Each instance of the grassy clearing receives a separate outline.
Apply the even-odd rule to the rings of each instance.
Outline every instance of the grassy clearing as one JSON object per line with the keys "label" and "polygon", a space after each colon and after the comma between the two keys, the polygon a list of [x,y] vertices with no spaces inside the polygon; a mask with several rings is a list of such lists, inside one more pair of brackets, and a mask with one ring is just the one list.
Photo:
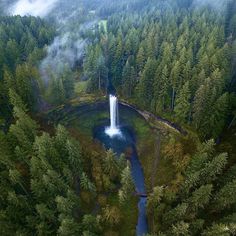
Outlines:
{"label": "grassy clearing", "polygon": [[79,81],[75,83],[75,94],[79,96],[84,95],[86,94],[87,86],[88,85],[88,81]]}
{"label": "grassy clearing", "polygon": [[[76,109],[78,107],[82,105],[85,105],[94,104],[94,103],[103,101],[107,98],[104,96],[97,96],[90,94],[85,94],[87,95],[80,96],[75,98],[71,100],[69,100],[71,101],[67,104],[70,105]],[[57,106],[56,110],[58,108]]]}
{"label": "grassy clearing", "polygon": [[100,112],[100,113],[95,115],[93,112],[89,112],[89,114],[83,115],[80,116],[75,119],[72,118],[70,124],[71,127],[76,128],[79,130],[80,130],[80,132],[88,137],[92,137],[93,135],[92,130],[93,132],[93,127],[99,125],[104,119],[108,119],[108,114],[105,112]]}

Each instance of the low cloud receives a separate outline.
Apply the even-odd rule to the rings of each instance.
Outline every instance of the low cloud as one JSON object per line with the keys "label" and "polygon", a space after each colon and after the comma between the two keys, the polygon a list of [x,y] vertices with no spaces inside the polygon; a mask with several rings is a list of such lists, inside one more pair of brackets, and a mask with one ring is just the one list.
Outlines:
{"label": "low cloud", "polygon": [[97,21],[95,20],[81,24],[80,26],[73,31],[68,25],[72,25],[73,18],[78,18],[73,13],[70,17],[60,21],[61,22],[61,26],[60,30],[61,34],[56,37],[55,38],[52,44],[47,47],[47,55],[41,63],[40,68],[41,75],[44,81],[47,82],[49,81],[51,72],[53,72],[54,76],[57,77],[61,75],[66,67],[72,69],[76,66],[77,63],[81,64],[84,56],[86,47],[89,43],[87,38],[81,36],[88,30],[92,30],[97,23]]}
{"label": "low cloud", "polygon": [[215,8],[218,8],[219,9],[225,5],[225,2],[226,4],[228,0],[194,0],[193,3],[193,5],[198,6],[210,5],[211,6]]}
{"label": "low cloud", "polygon": [[76,62],[83,57],[84,51],[86,44],[86,40],[81,39],[78,35],[74,35],[68,32],[64,35],[60,36],[58,36],[55,38],[53,43],[49,46],[48,45],[47,53],[47,57],[43,59],[43,60],[40,67],[41,74],[43,78],[46,83],[50,78],[50,72],[48,75],[48,71],[49,71],[53,72],[55,76],[57,76],[61,74],[65,68],[65,66],[69,68],[73,68],[74,67]]}
{"label": "low cloud", "polygon": [[16,3],[11,6],[9,12],[13,15],[19,15],[23,16],[28,15],[44,17],[48,15],[53,9],[57,4],[60,1],[58,0],[18,0]]}

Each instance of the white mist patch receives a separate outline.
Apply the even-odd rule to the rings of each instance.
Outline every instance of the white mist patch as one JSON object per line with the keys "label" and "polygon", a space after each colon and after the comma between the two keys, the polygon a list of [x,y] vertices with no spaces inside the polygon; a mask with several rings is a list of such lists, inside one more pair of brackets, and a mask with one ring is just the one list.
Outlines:
{"label": "white mist patch", "polygon": [[65,67],[72,68],[73,68],[77,60],[78,60],[83,57],[86,44],[86,40],[79,38],[79,35],[74,35],[68,32],[64,34],[64,35],[56,37],[53,42],[47,49],[47,57],[45,57],[41,63],[40,68],[41,75],[45,82],[48,82],[49,78],[48,71],[51,71],[57,76],[64,72]]}
{"label": "white mist patch", "polygon": [[10,13],[13,15],[19,15],[23,16],[28,15],[44,17],[49,14],[56,5],[57,2],[59,2],[59,0],[20,0],[10,7]]}
{"label": "white mist patch", "polygon": [[73,26],[71,29],[72,22],[74,22],[74,17],[75,19],[77,14],[73,13],[64,19],[64,21],[57,19],[57,21],[61,24],[58,30],[61,34],[55,38],[52,44],[47,47],[47,55],[42,61],[40,67],[41,76],[46,83],[50,80],[50,76],[52,71],[55,77],[61,76],[66,67],[72,69],[76,64],[78,62],[82,60],[85,54],[85,50],[88,43],[86,38],[82,38],[81,35],[85,31],[94,27],[97,23],[97,21],[86,22],[82,24],[73,31]]}
{"label": "white mist patch", "polygon": [[224,4],[228,1],[226,0],[194,0],[193,5],[196,6],[201,6],[210,5],[212,7],[219,9],[224,6]]}

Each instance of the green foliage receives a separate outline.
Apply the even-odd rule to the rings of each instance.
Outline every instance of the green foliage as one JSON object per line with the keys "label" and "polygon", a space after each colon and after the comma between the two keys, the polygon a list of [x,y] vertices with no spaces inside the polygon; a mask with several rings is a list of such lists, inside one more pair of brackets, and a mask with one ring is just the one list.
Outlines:
{"label": "green foliage", "polygon": [[[104,78],[99,76],[98,62],[102,55],[105,59],[102,64],[102,71],[106,71],[118,92],[124,98],[130,100],[143,108],[158,114],[176,117],[177,121],[183,124],[188,123],[197,130],[202,140],[212,138],[217,139],[224,129],[231,110],[229,96],[232,79],[235,72],[234,59],[235,21],[235,14],[232,9],[236,9],[233,1],[229,1],[227,9],[220,13],[216,10],[204,6],[200,8],[192,6],[191,0],[182,1],[170,1],[146,2],[142,1],[143,7],[136,12],[127,9],[123,12],[112,14],[107,21],[107,33],[105,38],[103,31],[99,32],[100,38],[95,40],[89,47],[85,60],[84,72],[90,80],[90,92],[101,90],[100,85]],[[222,3],[222,8],[227,5]]]}
{"label": "green foliage", "polygon": [[75,220],[71,217],[67,217],[69,218],[64,218],[62,221],[60,226],[58,230],[58,235],[63,236],[71,236],[76,235],[80,233],[80,227],[76,221],[75,223]]}
{"label": "green foliage", "polygon": [[[160,233],[165,233],[168,235],[231,235],[235,230],[235,219],[234,214],[229,214],[234,211],[235,201],[235,181],[227,177],[231,175],[232,171],[227,169],[227,154],[223,153],[219,154],[215,152],[213,139],[203,143],[198,147],[196,152],[191,159],[183,173],[183,179],[176,191],[172,194],[171,185],[166,187],[155,187],[153,192],[148,198],[148,210],[149,220],[158,221],[158,224],[153,224],[151,232]],[[222,180],[221,180],[223,172],[226,177]],[[225,182],[220,186],[219,182]],[[220,212],[220,215],[215,214]]]}
{"label": "green foliage", "polygon": [[209,185],[202,186],[198,189],[193,192],[191,197],[188,199],[188,203],[193,212],[198,210],[200,208],[204,208],[209,202],[211,197],[211,193],[213,189],[213,185],[209,184]]}
{"label": "green foliage", "polygon": [[119,173],[119,164],[117,160],[116,154],[110,149],[106,152],[106,156],[103,161],[103,165],[104,173],[109,174],[107,175],[111,178],[109,179],[116,179],[114,178],[118,177]]}
{"label": "green foliage", "polygon": [[96,190],[95,186],[93,184],[88,178],[85,173],[82,173],[80,182],[82,189],[93,192],[97,191]]}
{"label": "green foliage", "polygon": [[213,226],[204,231],[202,235],[205,236],[209,236],[213,235],[220,236],[229,236],[230,234],[229,228],[225,225],[221,224],[214,224]]}
{"label": "green foliage", "polygon": [[179,220],[184,219],[184,215],[185,216],[187,212],[188,204],[184,203],[177,205],[176,207],[168,212],[163,216],[163,220],[165,225],[171,225],[175,223],[176,222],[181,221]]}
{"label": "green foliage", "polygon": [[164,194],[163,191],[163,187],[154,187],[153,192],[148,196],[147,207],[148,210],[151,211],[155,208],[159,206],[158,205],[160,202]]}
{"label": "green foliage", "polygon": [[49,67],[45,73],[47,74],[48,78],[47,77],[48,81],[42,81],[40,85],[40,91],[46,101],[53,105],[57,105],[61,104],[74,96],[75,92],[75,73],[73,73],[72,69],[70,69],[68,65],[63,65],[60,72],[55,73],[50,67]]}
{"label": "green foliage", "polygon": [[[0,235],[103,235],[102,222],[107,227],[117,229],[123,221],[119,207],[111,204],[101,209],[101,216],[96,215],[100,207],[93,203],[85,207],[85,202],[95,198],[98,191],[113,190],[105,193],[110,197],[113,193],[122,204],[129,203],[134,191],[134,187],[129,165],[125,166],[124,156],[119,160],[110,149],[101,159],[95,150],[92,154],[74,140],[62,126],[56,127],[54,136],[40,131],[38,126],[28,113],[34,112],[41,101],[41,94],[50,104],[59,105],[73,97],[75,77],[73,73],[67,66],[63,65],[61,74],[51,74],[47,86],[41,81],[37,68],[46,51],[42,49],[51,42],[55,32],[49,25],[39,18],[14,16],[10,17],[0,16],[0,124],[5,133],[0,132]],[[144,1],[123,1],[99,10],[100,17],[108,18],[89,34],[89,42],[82,70],[86,91],[105,93],[110,78],[119,95],[154,113],[172,116],[181,124],[188,123],[197,130],[202,140],[212,138],[217,139],[222,132],[234,107],[233,101],[235,68],[236,8],[235,1],[228,1],[226,10],[221,12],[204,6],[200,8],[192,6],[192,0],[176,1]],[[155,187],[148,197],[147,207],[153,233],[159,235],[234,235],[236,231],[235,208],[236,199],[235,166],[228,168],[227,153],[215,153],[213,140],[202,144],[191,158],[186,152],[186,148],[171,139],[168,147],[164,150],[165,160],[171,162],[176,176],[175,180],[164,187]],[[86,199],[79,199],[84,193]],[[121,183],[117,197],[117,187]],[[112,10],[118,5],[117,11]]]}
{"label": "green foliage", "polygon": [[191,96],[189,88],[189,82],[186,82],[182,89],[177,97],[176,101],[176,105],[174,109],[177,119],[181,122],[186,122],[189,116],[190,110],[190,96]]}
{"label": "green foliage", "polygon": [[121,213],[119,209],[115,206],[108,206],[110,205],[106,206],[103,210],[103,217],[105,222],[113,226],[118,224],[120,222],[121,218]]}
{"label": "green foliage", "polygon": [[234,180],[226,184],[225,185],[221,190],[217,193],[216,194],[214,198],[215,198],[215,200],[214,205],[215,203],[214,209],[217,209],[222,210],[229,207],[236,202],[235,192],[236,186],[236,180]]}
{"label": "green foliage", "polygon": [[[46,44],[50,43],[54,35],[54,30],[49,25],[39,18],[31,17],[24,17],[16,16],[12,17],[4,16],[0,16],[0,49],[1,53],[0,60],[0,89],[1,93],[0,104],[0,114],[6,121],[6,126],[8,126],[12,113],[12,107],[9,100],[11,99],[13,91],[18,94],[20,100],[25,103],[26,107],[31,111],[35,111],[39,102],[39,88],[40,83],[38,70],[35,66],[42,57],[43,48]],[[46,32],[43,35],[42,32]],[[9,90],[11,91],[9,96]]]}
{"label": "green foliage", "polygon": [[101,48],[100,45],[95,45],[97,46],[93,49],[94,48],[88,48],[87,55],[86,59],[84,63],[84,72],[87,77],[88,77],[89,81],[88,87],[88,91],[101,91],[105,89],[107,85],[107,79],[108,73],[106,65],[105,57],[104,56]]}
{"label": "green foliage", "polygon": [[120,190],[119,191],[119,200],[121,204],[123,204],[129,201],[134,192],[134,184],[129,165],[127,163],[127,167],[122,171],[121,176],[121,185],[122,185]]}
{"label": "green foliage", "polygon": [[130,65],[129,61],[128,59],[124,68],[123,67],[122,80],[122,93],[125,98],[130,98],[133,93],[134,88],[136,84],[136,74],[134,67]]}
{"label": "green foliage", "polygon": [[189,224],[185,222],[182,221],[172,226],[172,235],[178,236],[182,236],[180,235],[185,236],[190,235],[189,232]]}
{"label": "green foliage", "polygon": [[[0,175],[1,179],[0,184],[2,190],[0,196],[1,201],[0,206],[1,215],[0,218],[1,231],[3,235],[52,235],[56,234],[61,235],[80,235],[82,229],[80,220],[78,216],[78,211],[80,204],[80,198],[77,194],[77,186],[93,192],[96,190],[94,185],[88,178],[83,168],[81,151],[79,143],[71,138],[65,128],[60,125],[56,128],[56,132],[54,136],[44,133],[39,133],[37,124],[26,113],[24,104],[18,98],[16,93],[11,92],[11,99],[14,106],[14,110],[15,124],[11,125],[8,134],[0,134],[0,150],[1,154],[0,169]],[[94,232],[98,232],[99,228],[99,222],[93,226]]]}
{"label": "green foliage", "polygon": [[137,96],[142,96],[142,100],[141,104],[142,106],[146,106],[151,103],[152,98],[153,94],[153,87],[152,85],[155,72],[156,61],[150,58],[148,58],[147,62],[145,65],[144,70],[141,76],[138,92]]}

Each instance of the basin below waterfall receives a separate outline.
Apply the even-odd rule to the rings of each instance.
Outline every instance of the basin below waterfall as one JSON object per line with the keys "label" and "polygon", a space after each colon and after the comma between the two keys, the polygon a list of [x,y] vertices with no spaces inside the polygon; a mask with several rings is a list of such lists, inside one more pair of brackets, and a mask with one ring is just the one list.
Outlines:
{"label": "basin below waterfall", "polygon": [[[110,136],[105,131],[111,127],[111,111],[110,107],[111,101],[99,101],[94,103],[82,104],[75,106],[66,106],[53,111],[48,114],[48,119],[53,121],[55,123],[60,123],[67,127],[78,137],[83,137],[81,141],[83,141],[84,137],[89,140],[91,138],[99,140],[107,149],[111,148],[118,154],[124,153],[128,149],[129,158],[131,166],[132,175],[136,186],[137,198],[139,197],[139,201],[136,207],[139,211],[138,218],[136,225],[136,234],[140,236],[147,233],[148,229],[147,225],[146,208],[146,198],[144,176],[142,167],[137,152],[137,148],[140,147],[140,142],[145,143],[150,141],[154,142],[154,135],[145,119],[135,110],[125,105],[119,103],[116,98],[116,106],[112,114],[116,114],[115,121],[116,128],[119,129],[119,135]],[[145,159],[145,156],[141,157]]]}

